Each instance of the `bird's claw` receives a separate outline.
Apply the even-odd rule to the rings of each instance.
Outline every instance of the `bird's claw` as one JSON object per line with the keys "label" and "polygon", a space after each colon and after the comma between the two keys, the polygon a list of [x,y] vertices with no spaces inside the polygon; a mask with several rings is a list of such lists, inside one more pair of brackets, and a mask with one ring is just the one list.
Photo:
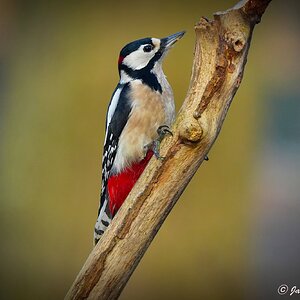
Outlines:
{"label": "bird's claw", "polygon": [[165,158],[160,155],[160,146],[161,142],[166,135],[169,134],[172,136],[173,136],[173,134],[169,127],[170,126],[164,125],[162,125],[157,128],[158,137],[155,141],[154,139],[152,146],[152,149],[156,158],[160,160],[164,160]]}
{"label": "bird's claw", "polygon": [[162,140],[165,136],[167,134],[171,134],[169,135],[173,136],[173,134],[169,127],[170,126],[164,125],[162,125],[158,127],[157,132],[159,136],[160,141],[162,141]]}

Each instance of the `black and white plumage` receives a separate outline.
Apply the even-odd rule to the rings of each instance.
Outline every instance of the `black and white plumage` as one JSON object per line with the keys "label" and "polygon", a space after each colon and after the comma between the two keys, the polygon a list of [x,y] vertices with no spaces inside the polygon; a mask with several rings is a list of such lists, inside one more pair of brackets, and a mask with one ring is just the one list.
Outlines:
{"label": "black and white plumage", "polygon": [[162,39],[148,38],[138,40],[128,44],[121,50],[118,63],[120,77],[120,81],[113,94],[108,109],[106,119],[106,130],[102,162],[102,183],[100,205],[94,236],[95,242],[97,242],[108,226],[116,212],[120,207],[151,157],[151,146],[158,137],[157,130],[161,125],[171,126],[175,116],[175,108],[172,90],[162,70],[162,62],[165,55],[172,45],[184,35],[183,31]]}
{"label": "black and white plumage", "polygon": [[107,189],[107,185],[109,177],[117,152],[119,138],[123,129],[127,122],[131,110],[131,106],[127,95],[129,88],[128,83],[124,84],[119,83],[112,96],[109,106],[106,119],[106,130],[102,161],[102,181],[100,203],[98,214],[102,218],[97,218],[94,237],[96,241],[97,237],[102,235],[112,219],[112,215],[109,208],[109,197]]}

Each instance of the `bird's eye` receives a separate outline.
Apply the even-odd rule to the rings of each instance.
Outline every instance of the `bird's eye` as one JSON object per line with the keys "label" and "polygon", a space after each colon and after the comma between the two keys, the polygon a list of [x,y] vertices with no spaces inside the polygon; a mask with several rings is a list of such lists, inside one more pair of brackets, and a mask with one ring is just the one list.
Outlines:
{"label": "bird's eye", "polygon": [[144,46],[143,51],[146,52],[151,52],[153,50],[153,46],[149,44],[149,45]]}

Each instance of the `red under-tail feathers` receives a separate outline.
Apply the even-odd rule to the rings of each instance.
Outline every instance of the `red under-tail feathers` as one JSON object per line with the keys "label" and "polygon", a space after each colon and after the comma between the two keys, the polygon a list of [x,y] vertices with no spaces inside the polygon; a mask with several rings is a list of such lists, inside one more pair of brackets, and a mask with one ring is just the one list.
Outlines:
{"label": "red under-tail feathers", "polygon": [[108,179],[109,206],[109,207],[113,217],[121,206],[147,165],[153,155],[153,151],[149,150],[146,155],[144,159],[139,162],[135,163],[130,167],[129,167],[124,170],[119,174],[112,176]]}

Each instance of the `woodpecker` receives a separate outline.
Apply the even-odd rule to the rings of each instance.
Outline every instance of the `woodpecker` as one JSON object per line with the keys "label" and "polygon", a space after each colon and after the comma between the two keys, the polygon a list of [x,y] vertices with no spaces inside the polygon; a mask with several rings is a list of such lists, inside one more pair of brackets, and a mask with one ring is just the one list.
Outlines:
{"label": "woodpecker", "polygon": [[102,162],[102,184],[99,210],[94,232],[94,239],[96,244],[121,206],[153,155],[160,159],[159,144],[165,134],[172,133],[169,129],[175,118],[175,107],[172,89],[165,76],[162,67],[163,59],[170,48],[183,36],[185,32],[179,32],[161,39],[155,38],[145,38],[131,42],[121,50],[118,61],[118,67],[120,80],[111,98],[106,117],[106,128]]}

